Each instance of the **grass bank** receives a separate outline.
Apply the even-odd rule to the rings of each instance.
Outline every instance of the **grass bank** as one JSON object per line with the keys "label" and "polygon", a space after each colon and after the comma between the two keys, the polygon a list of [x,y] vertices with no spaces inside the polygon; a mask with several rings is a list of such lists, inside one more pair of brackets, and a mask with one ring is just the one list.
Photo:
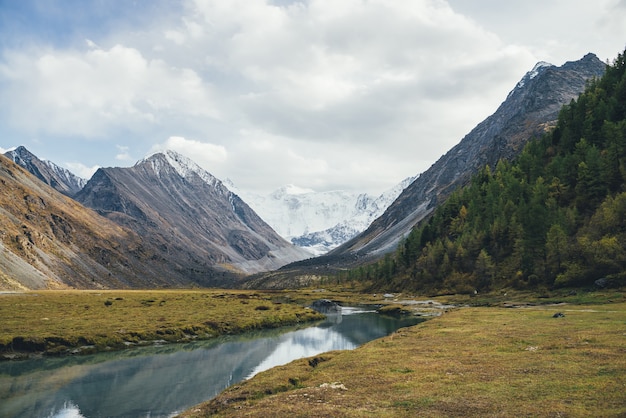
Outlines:
{"label": "grass bank", "polygon": [[260,292],[211,290],[171,290],[137,291],[116,290],[112,291],[41,291],[0,295],[0,359],[20,358],[37,353],[56,355],[87,353],[117,349],[159,341],[176,342],[211,338],[219,335],[240,333],[252,330],[272,328],[321,319],[321,315],[296,304],[281,303],[278,294]]}
{"label": "grass bank", "polygon": [[601,304],[574,304],[545,304],[503,303],[499,306],[469,307],[453,310],[417,326],[403,329],[390,336],[369,343],[353,351],[332,352],[271,369],[226,390],[215,399],[185,412],[183,417],[230,416],[373,417],[510,417],[591,417],[626,417],[626,299],[620,294],[611,298],[612,302]]}

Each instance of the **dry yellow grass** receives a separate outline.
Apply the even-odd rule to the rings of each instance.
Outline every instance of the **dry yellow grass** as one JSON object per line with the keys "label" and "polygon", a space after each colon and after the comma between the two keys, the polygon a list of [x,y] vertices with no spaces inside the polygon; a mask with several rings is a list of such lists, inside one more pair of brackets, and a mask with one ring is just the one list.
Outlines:
{"label": "dry yellow grass", "polygon": [[82,352],[89,352],[122,348],[130,345],[162,340],[173,342],[207,338],[223,334],[238,333],[256,329],[271,328],[324,318],[320,314],[295,304],[284,304],[274,300],[275,294],[258,292],[215,290],[162,290],[140,291],[116,290],[112,291],[43,291],[0,295],[0,353],[7,357],[28,353],[44,351],[48,354],[64,354],[69,350],[82,348]]}
{"label": "dry yellow grass", "polygon": [[[187,411],[185,417],[215,416],[371,417],[626,417],[626,302],[600,305],[551,305],[509,309],[493,307],[458,309],[414,327],[401,330],[391,336],[374,341],[352,351],[327,353],[313,360],[304,359],[267,371],[228,389],[212,401]],[[552,317],[561,311],[565,317]]]}

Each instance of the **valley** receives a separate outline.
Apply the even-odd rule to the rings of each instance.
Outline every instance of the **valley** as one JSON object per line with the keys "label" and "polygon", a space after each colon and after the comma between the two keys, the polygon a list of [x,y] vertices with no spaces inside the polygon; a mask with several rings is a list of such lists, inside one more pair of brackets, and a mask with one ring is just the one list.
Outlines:
{"label": "valley", "polygon": [[[366,229],[318,258],[293,242],[313,245],[314,233],[289,242],[226,185],[185,156],[170,150],[151,154],[130,167],[99,168],[85,184],[24,150],[0,159],[0,222],[0,289],[12,291],[0,295],[0,350],[5,360],[119,351],[161,343],[185,343],[320,320],[322,316],[304,306],[322,297],[345,306],[376,305],[380,313],[433,318],[376,340],[352,351],[333,351],[267,370],[229,388],[206,403],[189,409],[183,416],[297,415],[312,416],[589,416],[598,411],[607,416],[626,415],[624,394],[626,317],[624,232],[626,161],[625,55],[620,55],[613,66],[606,65],[592,54],[557,67],[541,63],[526,74],[496,111],[432,166],[409,184]],[[300,201],[286,198],[296,208]]]}
{"label": "valley", "polygon": [[[422,323],[398,330],[350,351],[329,351],[268,369],[215,394],[216,398],[188,409],[182,417],[295,415],[312,416],[448,416],[452,417],[501,415],[586,417],[601,410],[604,416],[620,416],[625,413],[623,390],[626,362],[623,354],[626,313],[626,293],[619,290],[574,291],[566,289],[540,293],[513,291],[474,295],[455,295],[426,298],[407,293],[388,295],[365,293],[358,288],[332,288],[274,292],[218,290],[102,291],[50,291],[0,294],[0,312],[16,319],[8,322],[1,341],[46,348],[46,358],[62,358],[71,352],[90,359],[89,353],[100,351],[112,359],[116,350],[122,349],[120,358],[141,358],[141,346],[148,350],[144,371],[150,361],[159,367],[146,375],[133,371],[133,379],[124,381],[128,391],[136,379],[156,378],[157,369],[179,373],[187,365],[164,369],[163,354],[172,355],[179,347],[189,351],[205,340],[210,348],[219,336],[233,336],[292,323],[302,326],[321,317],[302,307],[323,296],[347,306],[361,305],[386,306],[388,311],[431,318]],[[72,367],[73,372],[62,380],[70,381],[94,374],[101,380],[111,372],[95,363]],[[142,399],[152,399],[154,410],[167,408],[167,403],[143,390]],[[79,403],[57,404],[62,410],[83,416]],[[208,389],[213,373],[192,382]],[[92,383],[85,382],[80,393],[87,395]],[[118,409],[135,403],[119,402],[110,406]],[[5,359],[17,353],[4,351]],[[122,390],[107,386],[106,392]],[[160,342],[150,355],[154,341]],[[193,366],[187,376],[197,374]],[[231,366],[238,370],[242,360]],[[191,394],[180,392],[185,400]]]}
{"label": "valley", "polygon": [[401,329],[390,336],[378,339],[352,351],[331,352],[315,358],[299,360],[263,373],[226,390],[213,400],[185,412],[182,417],[290,416],[379,417],[555,416],[582,417],[596,416],[619,417],[626,414],[624,391],[626,371],[625,342],[626,300],[622,291],[591,295],[599,304],[563,303],[568,298],[545,299],[540,305],[509,295],[508,302],[487,306],[456,309],[414,327]]}

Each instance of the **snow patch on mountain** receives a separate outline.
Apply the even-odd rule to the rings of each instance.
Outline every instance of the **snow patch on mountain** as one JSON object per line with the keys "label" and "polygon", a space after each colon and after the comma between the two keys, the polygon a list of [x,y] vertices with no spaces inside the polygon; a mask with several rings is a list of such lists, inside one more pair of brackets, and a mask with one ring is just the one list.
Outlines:
{"label": "snow patch on mountain", "polygon": [[418,177],[410,177],[377,197],[366,194],[343,191],[334,191],[318,192],[293,185],[286,185],[267,195],[262,195],[241,191],[228,179],[224,183],[232,192],[238,195],[266,222],[283,237],[298,246],[306,249],[316,255],[321,255],[340,245],[366,229],[374,219],[380,216],[408,185]]}
{"label": "snow patch on mountain", "polygon": [[544,61],[540,61],[529,71],[525,75],[517,84],[515,88],[508,94],[507,98],[511,96],[516,90],[523,88],[528,81],[533,79],[546,69],[554,66],[554,65]]}
{"label": "snow patch on mountain", "polygon": [[18,146],[8,150],[4,155],[61,193],[71,196],[79,192],[86,184],[87,180],[80,177],[51,161],[40,159],[29,151],[23,146]]}
{"label": "snow patch on mountain", "polygon": [[59,166],[53,162],[49,160],[42,160],[42,162],[48,166],[57,176],[64,180],[67,185],[73,185],[75,189],[79,190],[83,188],[87,182],[87,179],[85,179],[76,175],[70,171],[64,168]]}
{"label": "snow patch on mountain", "polygon": [[[188,178],[189,176],[194,174],[198,176],[206,183],[214,187],[218,185],[220,181],[189,158],[172,150],[166,150],[154,153],[147,156],[134,165],[138,166],[146,163],[150,163],[155,173],[160,174],[163,168],[172,168],[183,178]],[[158,156],[163,156],[166,161],[162,161]]]}
{"label": "snow patch on mountain", "polygon": [[539,61],[528,74],[528,77],[531,79],[535,78],[538,74],[539,75],[542,69],[555,66],[553,64],[543,61]]}

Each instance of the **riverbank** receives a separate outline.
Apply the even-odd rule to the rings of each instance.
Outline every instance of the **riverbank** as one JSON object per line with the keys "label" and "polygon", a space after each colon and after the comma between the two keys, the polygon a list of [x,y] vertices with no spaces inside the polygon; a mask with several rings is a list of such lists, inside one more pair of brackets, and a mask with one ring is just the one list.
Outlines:
{"label": "riverbank", "polygon": [[36,355],[55,355],[84,354],[158,343],[185,342],[212,338],[220,335],[237,334],[253,330],[274,328],[323,319],[323,315],[299,305],[285,302],[280,293],[225,290],[162,290],[140,291],[117,290],[97,291],[66,291],[36,291],[20,293],[8,293],[0,295],[0,315],[2,322],[0,329],[0,360],[20,359]]}
{"label": "riverbank", "polygon": [[[228,389],[211,401],[186,411],[182,417],[224,416],[318,416],[353,417],[374,416],[385,417],[408,416],[438,417],[497,416],[554,416],[583,417],[593,416],[616,417],[626,416],[626,299],[622,292],[609,294],[576,294],[563,297],[571,303],[542,303],[503,299],[491,306],[455,309],[417,326],[403,329],[390,336],[369,343],[353,351],[328,353],[269,370]],[[603,301],[594,305],[588,301]]]}

